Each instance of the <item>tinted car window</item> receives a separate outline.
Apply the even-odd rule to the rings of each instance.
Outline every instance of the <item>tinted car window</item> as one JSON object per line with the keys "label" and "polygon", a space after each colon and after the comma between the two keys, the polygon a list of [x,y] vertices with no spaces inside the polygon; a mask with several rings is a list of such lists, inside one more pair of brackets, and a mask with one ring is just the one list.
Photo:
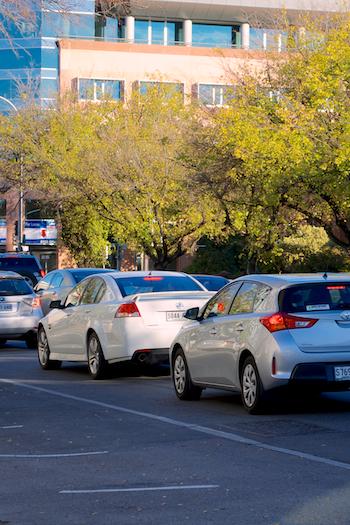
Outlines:
{"label": "tinted car window", "polygon": [[223,287],[230,282],[229,280],[223,277],[219,276],[192,275],[194,276],[193,277],[199,281],[207,290],[212,291],[217,291],[221,289]]}
{"label": "tinted car window", "polygon": [[181,291],[204,291],[194,280],[189,277],[183,276],[131,276],[133,277],[118,278],[120,277],[114,278],[117,284],[123,297],[134,294],[156,292]]}
{"label": "tinted car window", "polygon": [[270,288],[260,283],[248,282],[244,282],[233,302],[230,312],[230,314],[244,313],[248,313],[259,310],[262,304],[265,299],[270,291]]}
{"label": "tinted car window", "polygon": [[116,270],[100,269],[84,269],[77,271],[71,271],[70,273],[73,277],[75,282],[78,283],[86,277],[99,273],[105,273],[110,272]]}
{"label": "tinted car window", "polygon": [[96,299],[103,284],[103,281],[100,279],[91,279],[88,284],[85,288],[80,304],[92,304],[96,303]]}
{"label": "tinted car window", "polygon": [[35,258],[33,257],[17,257],[0,257],[0,269],[3,270],[13,269],[16,272],[15,268],[22,269],[27,268],[37,270],[39,266]]}
{"label": "tinted car window", "polygon": [[49,287],[52,279],[54,275],[52,274],[48,274],[44,279],[40,280],[38,284],[36,285],[35,290],[38,291],[43,290],[47,290]]}
{"label": "tinted car window", "polygon": [[311,283],[300,285],[292,286],[281,291],[279,295],[279,303],[281,311],[290,312],[305,312],[335,310],[350,309],[350,282],[338,283]]}
{"label": "tinted car window", "polygon": [[72,290],[68,295],[66,299],[65,304],[66,307],[70,307],[77,306],[79,303],[86,285],[88,284],[85,282],[81,283],[80,283],[72,289]]}
{"label": "tinted car window", "polygon": [[218,294],[217,294],[209,301],[207,306],[204,312],[203,317],[205,319],[210,316],[220,316],[228,314],[233,300],[237,292],[241,285],[241,283],[233,283],[233,284]]}
{"label": "tinted car window", "polygon": [[63,277],[61,273],[57,272],[54,275],[50,286],[53,288],[59,288],[63,280]]}
{"label": "tinted car window", "polygon": [[0,296],[9,296],[26,295],[34,293],[31,288],[24,279],[0,279]]}

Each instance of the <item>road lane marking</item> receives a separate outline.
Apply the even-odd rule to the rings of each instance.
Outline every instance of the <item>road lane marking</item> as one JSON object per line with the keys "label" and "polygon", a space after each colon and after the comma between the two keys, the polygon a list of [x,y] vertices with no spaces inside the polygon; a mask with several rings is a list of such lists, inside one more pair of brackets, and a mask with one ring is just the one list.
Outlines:
{"label": "road lane marking", "polygon": [[69,453],[46,454],[0,454],[0,459],[4,458],[7,459],[12,458],[29,459],[36,458],[34,459],[47,458],[62,458],[69,457],[90,456],[95,455],[108,454],[110,451],[95,451],[91,452]]}
{"label": "road lane marking", "polygon": [[287,448],[274,446],[233,433],[219,430],[212,428],[185,422],[171,418],[150,413],[127,408],[83,397],[68,394],[54,390],[27,384],[19,381],[2,378],[0,378],[0,382],[45,393],[59,397],[97,406],[123,413],[137,416],[186,429],[212,436],[270,451],[279,453],[335,467],[350,470],[350,463],[343,462]]}
{"label": "road lane marking", "polygon": [[180,486],[170,486],[148,487],[120,488],[101,489],[81,490],[63,490],[58,493],[62,494],[79,494],[102,493],[108,493],[131,492],[158,491],[186,490],[198,490],[219,488],[219,485],[184,485]]}
{"label": "road lane marking", "polygon": [[10,425],[8,426],[4,426],[0,427],[0,429],[12,429],[23,428],[23,425]]}

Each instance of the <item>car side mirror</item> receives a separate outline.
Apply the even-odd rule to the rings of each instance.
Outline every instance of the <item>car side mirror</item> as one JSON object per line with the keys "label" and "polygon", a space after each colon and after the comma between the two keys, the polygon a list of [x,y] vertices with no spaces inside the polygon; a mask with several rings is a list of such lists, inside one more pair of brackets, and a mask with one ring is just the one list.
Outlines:
{"label": "car side mirror", "polygon": [[52,309],[63,309],[65,307],[64,304],[62,304],[60,300],[53,300],[55,301],[51,301],[49,306],[51,310]]}
{"label": "car side mirror", "polygon": [[199,311],[199,307],[195,307],[187,310],[184,315],[184,318],[191,320],[198,320]]}

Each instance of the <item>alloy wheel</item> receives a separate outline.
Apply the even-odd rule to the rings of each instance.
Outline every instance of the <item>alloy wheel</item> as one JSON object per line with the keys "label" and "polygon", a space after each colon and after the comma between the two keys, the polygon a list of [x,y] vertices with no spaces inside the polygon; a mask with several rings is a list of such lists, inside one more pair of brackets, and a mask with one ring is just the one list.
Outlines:
{"label": "alloy wheel", "polygon": [[38,352],[40,363],[44,366],[48,365],[49,359],[49,347],[47,337],[45,332],[42,328],[39,332],[38,343]]}
{"label": "alloy wheel", "polygon": [[177,356],[174,363],[174,379],[175,387],[178,393],[181,394],[184,392],[186,381],[186,369],[184,360],[182,356],[183,355],[177,355]]}
{"label": "alloy wheel", "polygon": [[99,344],[96,337],[95,336],[91,336],[89,340],[88,357],[89,367],[92,374],[96,375],[98,372],[100,365],[100,357]]}
{"label": "alloy wheel", "polygon": [[243,370],[242,381],[242,387],[244,400],[247,407],[252,407],[256,401],[257,393],[257,378],[256,373],[253,366],[249,363]]}

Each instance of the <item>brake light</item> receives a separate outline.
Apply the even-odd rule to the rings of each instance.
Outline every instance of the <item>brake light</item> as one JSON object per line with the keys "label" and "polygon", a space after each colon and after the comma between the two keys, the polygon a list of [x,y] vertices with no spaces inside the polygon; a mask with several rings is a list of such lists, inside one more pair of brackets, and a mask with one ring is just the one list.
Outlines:
{"label": "brake light", "polygon": [[278,331],[290,329],[310,328],[310,327],[314,326],[318,319],[313,319],[296,316],[281,312],[279,312],[259,320],[271,333]]}
{"label": "brake light", "polygon": [[327,286],[326,289],[329,290],[342,290],[346,288],[346,286],[344,285],[334,285],[330,286]]}
{"label": "brake light", "polygon": [[135,302],[131,302],[127,303],[124,303],[119,306],[116,312],[115,317],[115,318],[132,317],[141,317],[141,315]]}
{"label": "brake light", "polygon": [[41,277],[44,278],[46,274],[45,270],[44,269],[40,269],[40,271],[39,272]]}
{"label": "brake light", "polygon": [[163,280],[163,277],[152,276],[148,276],[143,278],[144,281],[159,281]]}
{"label": "brake light", "polygon": [[36,298],[33,298],[31,305],[33,309],[37,308],[41,308],[41,304],[40,299],[39,297],[34,297]]}

